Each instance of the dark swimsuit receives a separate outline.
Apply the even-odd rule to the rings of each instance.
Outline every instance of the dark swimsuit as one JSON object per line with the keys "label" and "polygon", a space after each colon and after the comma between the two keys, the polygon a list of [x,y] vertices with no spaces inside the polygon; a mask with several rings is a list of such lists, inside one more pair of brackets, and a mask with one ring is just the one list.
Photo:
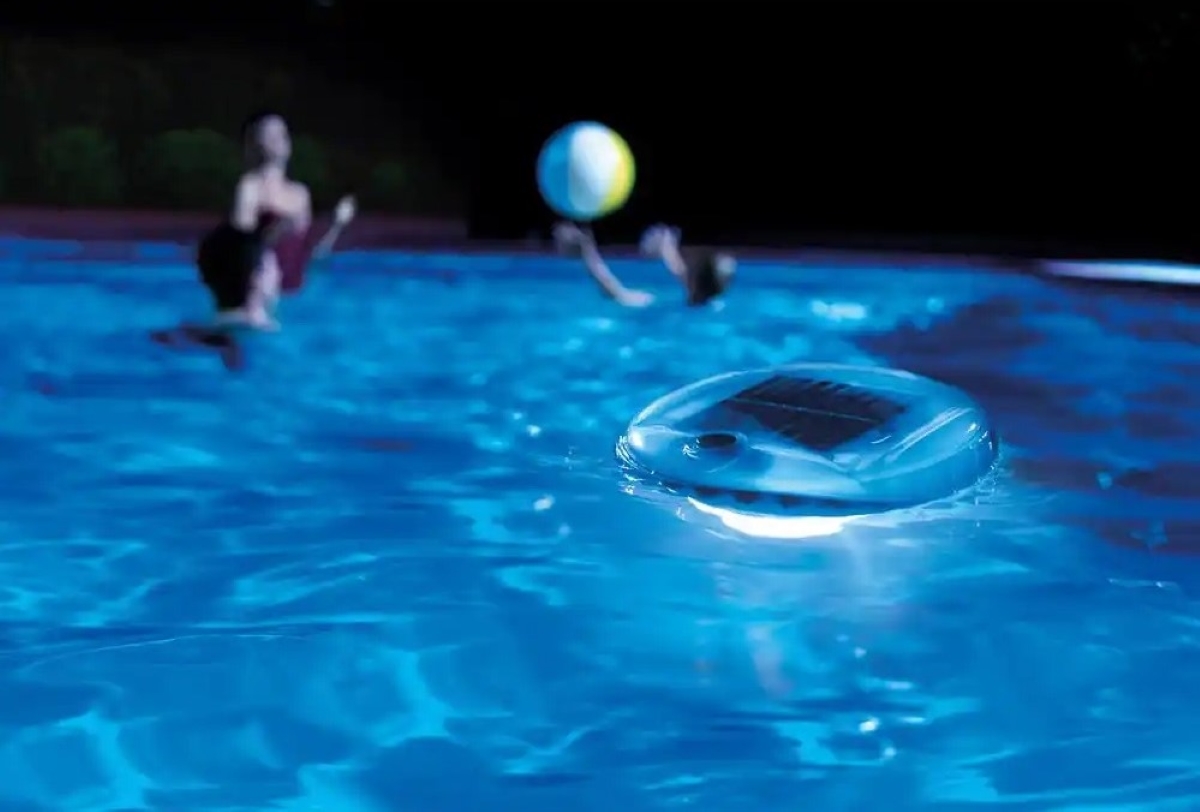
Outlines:
{"label": "dark swimsuit", "polygon": [[[307,268],[311,260],[314,246],[310,239],[311,229],[289,230],[278,236],[272,246],[281,272],[280,288],[282,293],[294,293],[303,287]],[[268,214],[263,217],[274,218],[274,215]]]}

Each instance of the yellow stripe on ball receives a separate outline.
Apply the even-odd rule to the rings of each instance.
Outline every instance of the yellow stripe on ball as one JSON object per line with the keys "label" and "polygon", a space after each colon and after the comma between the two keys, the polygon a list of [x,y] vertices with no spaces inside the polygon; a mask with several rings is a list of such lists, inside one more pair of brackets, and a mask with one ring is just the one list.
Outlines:
{"label": "yellow stripe on ball", "polygon": [[624,205],[628,199],[634,186],[636,171],[632,153],[628,145],[622,137],[615,132],[609,131],[614,146],[618,152],[619,158],[613,175],[611,179],[611,185],[602,203],[603,213],[609,213],[618,209]]}

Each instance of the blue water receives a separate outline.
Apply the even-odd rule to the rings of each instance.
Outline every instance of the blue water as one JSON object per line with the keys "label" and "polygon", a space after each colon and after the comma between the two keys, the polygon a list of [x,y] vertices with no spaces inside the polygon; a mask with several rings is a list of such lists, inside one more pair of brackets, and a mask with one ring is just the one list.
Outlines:
{"label": "blue water", "polygon": [[[1200,355],[1200,303],[1160,295],[1060,287],[1026,275],[970,267],[879,262],[746,263],[723,309],[689,312],[652,265],[617,262],[619,272],[660,292],[658,307],[623,311],[600,299],[579,268],[562,259],[347,252],[284,311],[285,332],[252,341],[245,372],[231,376],[210,354],[167,351],[146,336],[206,307],[181,251],[162,245],[83,251],[71,244],[8,242],[0,246],[3,423],[0,429],[0,808],[5,812],[123,810],[412,812],[734,810],[1194,810],[1200,807],[1200,741],[1195,683],[1200,665]],[[722,371],[800,360],[896,365],[963,386],[991,410],[1005,444],[1001,466],[969,497],[784,541],[741,535],[686,504],[626,485],[612,459],[612,443],[633,412],[673,387]]]}

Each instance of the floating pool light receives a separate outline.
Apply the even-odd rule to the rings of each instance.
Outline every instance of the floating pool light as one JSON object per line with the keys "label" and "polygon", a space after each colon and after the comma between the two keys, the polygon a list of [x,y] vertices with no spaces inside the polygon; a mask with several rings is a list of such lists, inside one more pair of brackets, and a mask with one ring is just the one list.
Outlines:
{"label": "floating pool light", "polygon": [[[722,375],[695,383],[657,400],[635,417],[617,443],[617,454],[633,477],[687,498],[701,512],[718,517],[727,527],[754,535],[792,536],[827,535],[857,517],[918,505],[947,497],[974,484],[995,463],[999,443],[981,407],[964,392],[947,385],[901,371],[876,368],[807,364]],[[781,517],[804,517],[804,532],[776,527]]]}

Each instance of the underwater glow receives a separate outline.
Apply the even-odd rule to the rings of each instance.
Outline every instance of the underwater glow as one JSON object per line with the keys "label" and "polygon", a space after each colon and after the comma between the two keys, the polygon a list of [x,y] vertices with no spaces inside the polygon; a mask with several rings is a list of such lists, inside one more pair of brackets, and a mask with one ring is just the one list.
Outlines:
{"label": "underwater glow", "polygon": [[688,503],[702,513],[716,518],[726,527],[739,533],[756,538],[764,538],[794,540],[828,537],[838,534],[854,521],[863,518],[862,516],[777,516],[742,512],[705,504],[692,497],[687,497]]}

